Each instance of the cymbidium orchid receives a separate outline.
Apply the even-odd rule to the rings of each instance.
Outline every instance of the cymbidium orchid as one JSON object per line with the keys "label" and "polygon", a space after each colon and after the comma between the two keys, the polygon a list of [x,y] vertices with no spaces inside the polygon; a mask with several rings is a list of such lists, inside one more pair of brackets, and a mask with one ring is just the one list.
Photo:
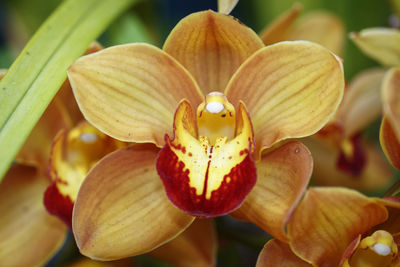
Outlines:
{"label": "cymbidium orchid", "polygon": [[399,266],[400,258],[398,253],[400,242],[399,238],[400,228],[400,199],[392,197],[388,198],[368,198],[357,192],[349,189],[329,187],[323,188],[310,188],[294,211],[291,219],[287,225],[287,234],[290,241],[286,243],[276,239],[270,240],[265,246],[259,257],[257,266],[306,266],[335,266],[348,267]]}
{"label": "cymbidium orchid", "polygon": [[303,137],[315,133],[327,123],[337,108],[342,97],[344,85],[342,62],[332,53],[319,45],[307,41],[285,42],[265,47],[259,37],[250,29],[232,17],[211,11],[205,11],[189,15],[178,23],[167,38],[162,50],[150,45],[138,43],[111,47],[78,60],[69,68],[68,75],[79,105],[86,119],[106,134],[125,142],[145,143],[117,151],[104,158],[90,171],[79,191],[73,214],[73,230],[78,246],[83,254],[93,258],[109,260],[145,253],[176,237],[197,218],[210,218],[233,212],[234,216],[254,222],[266,231],[285,240],[284,225],[305,189],[312,169],[312,160],[309,152],[301,143],[294,141],[277,145],[283,139]]}

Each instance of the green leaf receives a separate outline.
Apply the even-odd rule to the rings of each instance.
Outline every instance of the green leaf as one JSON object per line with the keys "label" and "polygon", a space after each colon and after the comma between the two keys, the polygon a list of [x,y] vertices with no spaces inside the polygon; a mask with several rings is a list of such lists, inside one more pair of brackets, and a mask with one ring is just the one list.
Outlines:
{"label": "green leaf", "polygon": [[18,57],[0,83],[0,177],[3,177],[12,161],[32,129],[65,79],[68,66],[78,57],[83,54],[89,45],[119,14],[130,6],[135,0],[69,0],[63,2],[38,30]]}

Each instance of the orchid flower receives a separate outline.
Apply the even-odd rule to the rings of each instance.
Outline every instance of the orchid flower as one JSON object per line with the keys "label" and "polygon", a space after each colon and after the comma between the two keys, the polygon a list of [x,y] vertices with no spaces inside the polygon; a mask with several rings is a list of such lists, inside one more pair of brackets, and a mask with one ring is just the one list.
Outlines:
{"label": "orchid flower", "polygon": [[233,212],[234,216],[251,221],[275,236],[285,238],[283,225],[304,191],[309,179],[312,167],[312,159],[308,151],[300,142],[294,141],[278,145],[278,141],[310,135],[322,128],[334,114],[342,98],[344,81],[341,61],[332,53],[319,45],[307,41],[285,42],[265,47],[259,37],[250,29],[232,17],[211,11],[205,11],[192,14],[181,20],[170,33],[162,50],[147,44],[138,43],[111,47],[79,59],[69,68],[68,75],[79,105],[86,119],[104,133],[125,142],[143,143],[114,152],[103,159],[91,169],[80,188],[74,208],[72,226],[80,252],[92,258],[107,260],[122,258],[147,252],[176,237],[198,218],[212,218]]}
{"label": "orchid flower", "polygon": [[[343,186],[369,192],[375,192],[387,186],[391,182],[392,174],[391,170],[376,146],[362,139],[361,133],[364,128],[381,115],[380,87],[384,73],[383,69],[374,68],[363,72],[356,76],[347,86],[342,103],[335,115],[325,127],[315,135],[302,140],[310,150],[314,157],[313,183],[322,186]],[[321,44],[340,56],[344,42],[345,30],[342,21],[333,14],[323,11],[316,11],[310,12],[299,18],[301,6],[296,3],[292,9],[281,16],[262,31],[260,37],[266,45],[285,40],[308,40]]]}
{"label": "orchid flower", "polygon": [[257,266],[274,266],[278,263],[284,266],[336,266],[347,267],[398,266],[400,259],[398,252],[400,242],[399,238],[400,228],[400,198],[369,198],[353,190],[342,188],[326,187],[324,188],[310,188],[293,213],[291,221],[287,225],[288,243],[275,239],[269,241],[265,246],[259,257]]}

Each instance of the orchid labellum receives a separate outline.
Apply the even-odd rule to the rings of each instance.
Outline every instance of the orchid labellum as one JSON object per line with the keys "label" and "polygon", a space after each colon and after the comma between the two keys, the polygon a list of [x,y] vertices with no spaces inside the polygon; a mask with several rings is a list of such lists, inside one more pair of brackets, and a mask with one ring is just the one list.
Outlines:
{"label": "orchid labellum", "polygon": [[253,222],[271,234],[285,239],[283,226],[307,185],[312,167],[312,160],[308,151],[301,143],[294,141],[274,146],[281,140],[307,136],[321,129],[333,115],[342,98],[344,85],[342,63],[333,53],[319,45],[307,41],[285,42],[265,47],[259,37],[250,29],[232,17],[211,10],[192,14],[181,20],[168,36],[162,50],[147,44],[139,43],[110,47],[98,53],[79,58],[69,69],[68,75],[79,105],[86,119],[106,134],[125,142],[144,143],[114,152],[102,160],[89,172],[79,192],[73,213],[73,231],[81,252],[90,257],[109,260],[145,253],[174,238],[190,225],[196,217],[210,218],[233,212],[233,216]]}

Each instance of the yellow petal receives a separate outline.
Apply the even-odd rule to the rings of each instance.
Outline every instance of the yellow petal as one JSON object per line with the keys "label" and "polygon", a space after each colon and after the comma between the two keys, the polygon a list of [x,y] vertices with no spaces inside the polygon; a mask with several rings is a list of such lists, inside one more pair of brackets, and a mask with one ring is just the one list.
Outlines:
{"label": "yellow petal", "polygon": [[197,266],[202,267],[211,266],[215,266],[217,245],[216,233],[211,219],[197,219],[181,234],[171,241],[149,253],[149,255],[179,266]]}
{"label": "yellow petal", "polygon": [[44,203],[48,211],[61,219],[71,228],[71,222],[73,205],[76,199],[80,186],[88,172],[102,157],[116,150],[127,146],[127,144],[112,138],[104,134],[85,121],[84,121],[69,131],[61,131],[54,140],[50,159],[50,163],[48,167],[52,183],[45,192],[44,199]]}
{"label": "yellow petal", "polygon": [[380,133],[380,142],[382,149],[384,152],[387,158],[393,166],[397,168],[398,169],[400,169],[400,143],[398,138],[396,135],[394,128],[389,121],[387,117],[388,116],[384,116],[381,124]]}
{"label": "yellow petal", "polygon": [[294,252],[302,258],[318,266],[337,266],[339,263],[343,254],[352,241],[360,234],[362,234],[374,226],[386,220],[388,215],[386,208],[373,198],[368,198],[353,190],[342,188],[310,188],[294,212],[291,220],[288,224],[288,235],[291,241],[291,247]]}
{"label": "yellow petal", "polygon": [[306,40],[314,42],[319,44],[325,47],[333,52],[338,55],[341,55],[345,39],[345,29],[343,23],[340,18],[328,12],[322,11],[312,11],[314,12],[309,12],[303,16],[294,24],[293,28],[289,32],[286,40]]}
{"label": "yellow petal", "polygon": [[296,138],[311,135],[323,127],[329,120],[336,110],[342,98],[344,87],[343,69],[340,60],[333,54],[326,49],[316,44],[305,41],[296,41],[292,42],[283,42],[269,46],[258,51],[243,64],[234,75],[228,85],[226,95],[235,106],[240,99],[246,104],[252,120],[258,151],[265,147],[269,147],[278,141],[288,138]]}
{"label": "yellow petal", "polygon": [[202,95],[188,72],[177,62],[164,52],[150,45],[137,43],[112,47],[79,59],[69,68],[68,75],[78,103],[86,119],[95,126],[105,133],[119,140],[134,142],[151,142],[162,146],[164,134],[171,131],[173,118],[173,114],[180,100],[187,98],[192,104],[197,105],[202,101]]}
{"label": "yellow petal", "polygon": [[262,229],[280,240],[287,241],[285,229],[286,224],[294,208],[304,193],[312,172],[312,160],[311,155],[307,148],[299,142],[293,141],[263,156],[257,164],[257,181],[256,185],[247,197],[241,207],[230,214],[234,217],[254,223]]}
{"label": "yellow petal", "polygon": [[261,40],[251,29],[242,24],[236,19],[230,16],[214,12],[209,10],[192,14],[186,17],[179,22],[171,32],[164,45],[163,49],[175,58],[191,73],[198,83],[202,91],[206,94],[212,91],[223,91],[230,78],[243,61],[256,51],[264,46]]}
{"label": "yellow petal", "polygon": [[258,257],[256,267],[274,267],[278,266],[291,267],[311,267],[311,265],[306,262],[302,260],[291,251],[289,245],[276,239],[272,239],[265,245]]}
{"label": "yellow petal", "polygon": [[360,143],[366,158],[366,164],[359,175],[353,175],[338,168],[337,163],[339,155],[339,148],[328,143],[316,137],[311,137],[301,140],[310,150],[313,156],[314,162],[313,180],[316,185],[323,186],[341,186],[358,190],[365,192],[375,192],[385,189],[389,185],[392,180],[393,172],[389,165],[385,160],[380,150],[374,145],[364,142]]}
{"label": "yellow petal", "polygon": [[381,63],[382,64],[388,66],[400,66],[400,46],[398,45],[400,42],[400,31],[396,29],[382,28],[372,28],[370,29],[365,29],[358,33],[351,33],[350,37],[355,43],[365,54]]}
{"label": "yellow petal", "polygon": [[66,236],[67,228],[59,219],[48,214],[43,205],[43,194],[49,183],[46,178],[38,176],[35,168],[19,165],[14,165],[10,169],[0,185],[0,257],[2,266],[39,266],[44,264],[48,260],[61,248]]}
{"label": "yellow petal", "polygon": [[239,0],[218,0],[218,12],[226,14],[229,14],[234,8],[237,4]]}
{"label": "yellow petal", "polygon": [[380,116],[382,112],[381,89],[381,84],[386,70],[379,68],[372,68],[361,72],[352,80],[347,89],[340,107],[339,107],[337,115],[336,115],[341,122],[344,130],[347,137],[351,136],[362,130]]}
{"label": "yellow petal", "polygon": [[74,209],[73,218],[73,230],[77,244],[82,254],[94,259],[112,260],[145,253],[159,246],[175,237],[191,224],[194,218],[174,207],[169,201],[165,194],[164,189],[155,169],[155,163],[158,151],[153,145],[138,145],[122,150],[117,151],[104,158],[91,170],[81,186]]}
{"label": "yellow petal", "polygon": [[266,46],[268,45],[283,41],[287,41],[289,33],[293,26],[295,21],[300,13],[302,9],[301,4],[295,4],[290,10],[286,12],[260,32],[260,37]]}

